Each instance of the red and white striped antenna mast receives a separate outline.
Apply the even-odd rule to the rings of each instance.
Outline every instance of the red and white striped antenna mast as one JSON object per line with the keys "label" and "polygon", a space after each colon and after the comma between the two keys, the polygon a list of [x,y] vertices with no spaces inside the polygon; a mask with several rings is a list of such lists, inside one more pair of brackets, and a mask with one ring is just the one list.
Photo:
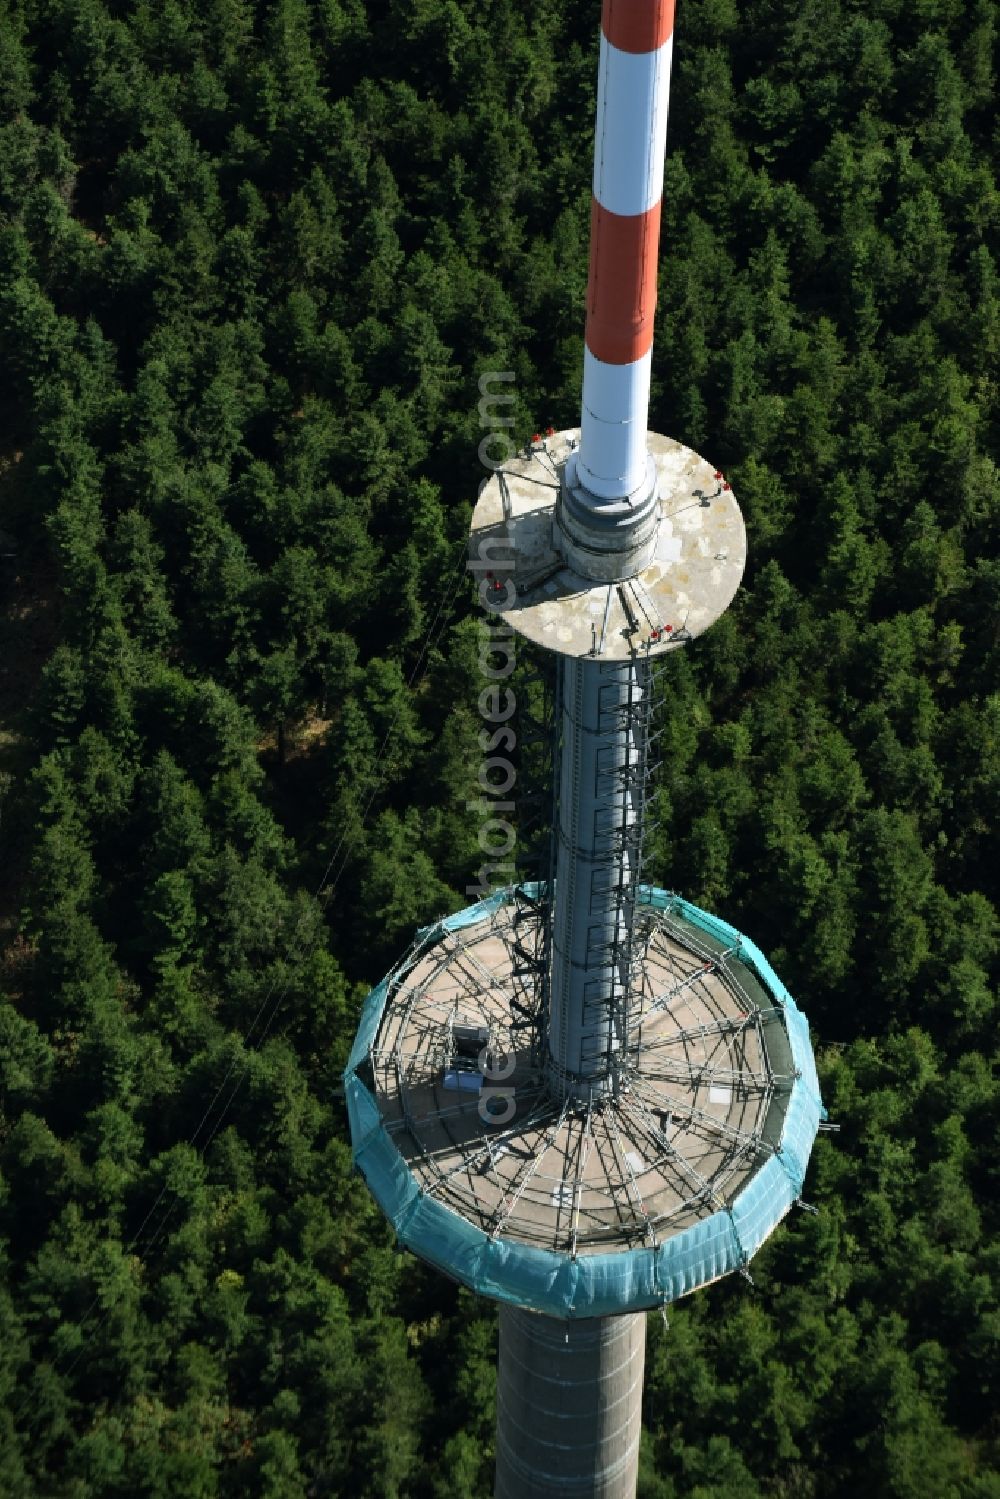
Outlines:
{"label": "red and white striped antenna mast", "polygon": [[593,184],[581,441],[577,468],[582,485],[594,495],[616,499],[637,494],[649,483],[651,465],[645,444],[656,298],[662,190],[673,39],[674,0],[637,3],[633,0],[605,0],[602,21]]}

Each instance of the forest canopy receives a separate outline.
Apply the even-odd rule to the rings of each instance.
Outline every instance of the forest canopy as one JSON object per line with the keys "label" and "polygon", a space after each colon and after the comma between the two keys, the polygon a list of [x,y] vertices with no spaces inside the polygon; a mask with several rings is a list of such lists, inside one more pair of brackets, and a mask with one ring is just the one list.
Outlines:
{"label": "forest canopy", "polygon": [[[496,1314],[402,1254],[352,1169],[338,1079],[363,997],[425,921],[458,907],[477,866],[478,616],[463,549],[480,466],[480,377],[511,370],[516,440],[578,420],[599,5],[578,0],[154,0],[0,0],[0,1492],[12,1499],[156,1495],[477,1499],[491,1492]],[[736,605],[666,673],[650,875],[753,935],[810,1016],[835,1135],[818,1141],[806,1190],[819,1215],[794,1214],[753,1264],[754,1285],[720,1284],[650,1321],[640,1499],[999,1498],[997,870],[1000,568],[997,0],[679,0],[650,424],[711,457],[730,477],[747,519],[751,563]]]}

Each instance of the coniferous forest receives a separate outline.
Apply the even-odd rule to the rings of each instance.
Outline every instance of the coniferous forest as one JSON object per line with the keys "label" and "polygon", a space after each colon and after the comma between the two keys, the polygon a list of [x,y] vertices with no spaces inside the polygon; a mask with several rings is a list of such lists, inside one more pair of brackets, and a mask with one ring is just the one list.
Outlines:
{"label": "coniferous forest", "polygon": [[[0,1495],[57,1499],[226,1496],[487,1499],[492,1483],[496,1313],[401,1253],[351,1165],[339,1079],[363,997],[423,923],[463,904],[477,865],[479,619],[464,543],[479,480],[480,376],[512,370],[517,440],[578,421],[599,6],[591,0],[0,0]],[[818,1139],[806,1191],[819,1214],[794,1213],[753,1263],[753,1289],[736,1277],[650,1318],[640,1499],[996,1499],[1000,1494],[996,1001],[1000,566],[997,0],[679,0],[651,424],[710,456],[731,478],[747,519],[751,561],[738,601],[711,634],[670,659],[650,874],[753,934],[810,1016],[829,1113],[841,1131]]]}

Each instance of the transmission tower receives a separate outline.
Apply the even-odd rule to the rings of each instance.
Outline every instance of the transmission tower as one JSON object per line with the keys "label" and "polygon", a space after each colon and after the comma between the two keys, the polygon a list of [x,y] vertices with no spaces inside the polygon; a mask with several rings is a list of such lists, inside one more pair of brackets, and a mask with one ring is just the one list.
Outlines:
{"label": "transmission tower", "polygon": [[502,889],[420,933],[400,963],[368,998],[345,1077],[355,1159],[404,1246],[500,1306],[496,1499],[632,1499],[636,1485],[647,1313],[732,1271],[740,1271],[798,1197],[822,1110],[807,1022],[757,946],[730,925],[642,879],[647,792],[655,752],[654,679],[672,653],[710,628],[734,599],[746,562],[746,533],[733,490],[710,461],[647,426],[673,22],[673,0],[604,0],[601,42],[581,426],[540,437],[493,476],[474,509],[469,554],[484,606],[517,636],[557,658],[553,855],[547,878]]}

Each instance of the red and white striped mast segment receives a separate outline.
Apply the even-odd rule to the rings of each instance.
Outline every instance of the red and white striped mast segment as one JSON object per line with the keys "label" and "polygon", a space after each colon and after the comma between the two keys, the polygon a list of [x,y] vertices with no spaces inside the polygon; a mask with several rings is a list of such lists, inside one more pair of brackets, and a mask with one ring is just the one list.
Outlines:
{"label": "red and white striped mast segment", "polygon": [[647,476],[646,439],[661,206],[674,20],[674,0],[604,0],[600,49],[581,439],[575,476],[587,492],[606,499],[623,499],[641,488]]}

